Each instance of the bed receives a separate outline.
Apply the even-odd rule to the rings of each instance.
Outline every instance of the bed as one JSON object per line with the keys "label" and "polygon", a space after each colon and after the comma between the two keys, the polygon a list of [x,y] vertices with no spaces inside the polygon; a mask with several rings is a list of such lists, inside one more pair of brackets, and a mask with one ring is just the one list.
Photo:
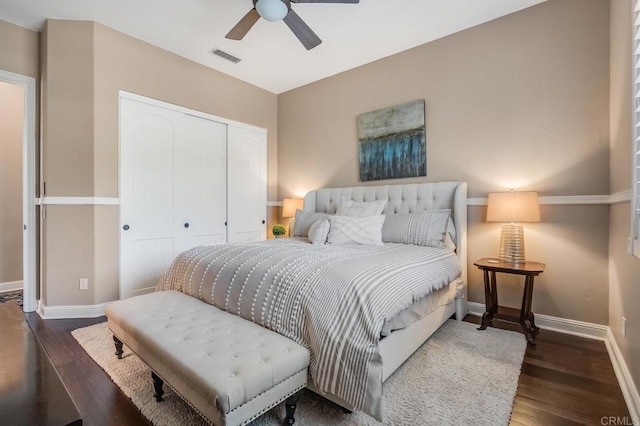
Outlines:
{"label": "bed", "polygon": [[178,290],[279,333],[308,348],[312,352],[309,389],[350,410],[360,409],[378,419],[382,419],[382,383],[432,334],[453,314],[460,321],[466,313],[466,183],[456,182],[432,183],[324,189],[312,191],[305,196],[304,207],[305,212],[334,214],[344,199],[360,202],[386,201],[383,215],[415,213],[449,209],[455,225],[455,252],[429,247],[419,247],[408,244],[385,244],[381,246],[338,246],[309,244],[303,237],[264,242],[197,247],[180,255],[158,285],[159,290]]}

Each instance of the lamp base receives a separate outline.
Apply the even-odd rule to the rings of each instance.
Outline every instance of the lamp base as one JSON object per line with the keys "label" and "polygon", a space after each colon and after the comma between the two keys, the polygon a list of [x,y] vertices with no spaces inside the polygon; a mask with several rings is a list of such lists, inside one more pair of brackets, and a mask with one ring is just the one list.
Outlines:
{"label": "lamp base", "polygon": [[296,218],[293,217],[289,218],[288,227],[288,236],[291,237],[293,236],[293,228],[295,225],[295,219]]}
{"label": "lamp base", "polygon": [[525,252],[523,228],[522,225],[510,223],[512,224],[504,224],[502,227],[499,257],[500,261],[504,263],[511,263],[516,264],[525,263]]}

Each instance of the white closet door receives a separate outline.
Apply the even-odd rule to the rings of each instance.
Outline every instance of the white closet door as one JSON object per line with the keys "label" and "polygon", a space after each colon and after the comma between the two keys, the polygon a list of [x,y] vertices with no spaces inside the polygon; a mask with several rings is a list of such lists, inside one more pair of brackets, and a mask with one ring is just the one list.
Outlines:
{"label": "white closet door", "polygon": [[176,219],[178,223],[179,241],[177,248],[178,253],[196,246],[222,243],[226,243],[226,150],[227,128],[225,124],[185,114],[181,124],[180,143],[176,145],[176,176],[175,181],[176,195]]}
{"label": "white closet door", "polygon": [[120,123],[121,175],[121,299],[152,291],[160,278],[180,252],[201,245],[226,242],[226,124],[200,118],[157,106],[122,98]]}
{"label": "white closet door", "polygon": [[229,125],[228,130],[227,158],[228,238],[228,242],[244,242],[257,241],[266,239],[267,199],[267,172],[266,168],[267,158],[267,135],[265,131],[261,131]]}
{"label": "white closet door", "polygon": [[174,213],[175,209],[175,191],[174,172],[175,164],[174,151],[183,114],[138,102],[121,98],[120,108],[121,192],[120,224],[121,228],[121,299],[153,291],[154,287],[173,259],[177,248]]}

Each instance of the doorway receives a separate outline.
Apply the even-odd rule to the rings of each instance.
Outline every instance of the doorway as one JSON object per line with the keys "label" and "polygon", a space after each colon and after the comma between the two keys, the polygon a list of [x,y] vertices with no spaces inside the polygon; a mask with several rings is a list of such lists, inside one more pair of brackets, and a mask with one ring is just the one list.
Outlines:
{"label": "doorway", "polygon": [[37,309],[36,297],[36,216],[35,201],[36,185],[36,156],[35,111],[36,105],[35,78],[0,70],[0,202],[2,206],[0,213],[0,291],[23,289],[23,310],[28,313]]}

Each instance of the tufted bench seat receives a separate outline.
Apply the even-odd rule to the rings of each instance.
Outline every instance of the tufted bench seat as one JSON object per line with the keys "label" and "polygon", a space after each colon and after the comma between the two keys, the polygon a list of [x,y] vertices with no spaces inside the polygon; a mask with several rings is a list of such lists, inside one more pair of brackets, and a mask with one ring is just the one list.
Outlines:
{"label": "tufted bench seat", "polygon": [[176,291],[160,291],[112,303],[105,310],[109,328],[113,332],[117,358],[122,358],[122,344],[125,344],[151,368],[156,400],[162,401],[162,385],[164,380],[186,401],[204,417],[217,426],[246,424],[288,398],[285,423],[293,424],[297,393],[307,384],[307,372],[310,356],[308,350],[285,337],[199,300]]}

